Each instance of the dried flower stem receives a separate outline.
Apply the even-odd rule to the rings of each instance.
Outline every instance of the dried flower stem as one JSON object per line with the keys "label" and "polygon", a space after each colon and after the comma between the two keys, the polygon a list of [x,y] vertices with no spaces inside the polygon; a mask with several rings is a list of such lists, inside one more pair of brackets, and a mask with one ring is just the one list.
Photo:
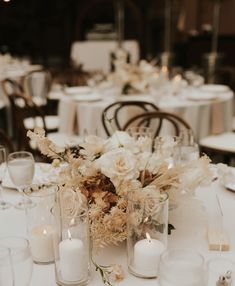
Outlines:
{"label": "dried flower stem", "polygon": [[103,282],[105,284],[103,285],[109,286],[113,286],[110,281],[109,276],[111,273],[108,269],[111,267],[107,266],[102,266],[98,264],[94,261],[93,257],[91,257],[91,260],[94,266],[95,266],[95,269],[97,272],[98,270],[100,274]]}

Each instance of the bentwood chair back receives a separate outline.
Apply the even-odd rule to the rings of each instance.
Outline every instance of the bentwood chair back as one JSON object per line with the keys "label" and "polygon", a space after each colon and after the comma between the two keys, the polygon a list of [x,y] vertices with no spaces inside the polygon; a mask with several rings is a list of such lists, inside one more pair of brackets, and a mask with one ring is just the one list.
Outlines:
{"label": "bentwood chair back", "polygon": [[108,136],[109,136],[116,130],[123,130],[124,125],[133,115],[140,114],[153,111],[158,111],[159,109],[154,103],[143,101],[135,101],[129,100],[131,101],[117,101],[109,105],[103,110],[102,115],[102,123],[105,131]]}
{"label": "bentwood chair back", "polygon": [[[13,118],[12,119],[13,124],[13,128],[17,145],[17,150],[22,150],[33,151],[30,145],[26,134],[29,129],[33,129],[36,127],[42,127],[47,133],[47,130],[44,115],[41,109],[36,105],[34,103],[31,99],[24,96],[20,94],[12,94],[9,99],[11,106]],[[32,120],[34,124],[33,124],[32,128],[27,128],[27,121],[28,119]]]}
{"label": "bentwood chair back", "polygon": [[32,71],[27,74],[24,80],[24,88],[27,95],[33,99],[34,103],[40,106],[43,106],[47,104],[48,93],[49,93],[51,86],[51,81],[52,81],[50,72],[46,70],[42,69],[44,70],[40,70]]}
{"label": "bentwood chair back", "polygon": [[2,88],[4,93],[8,96],[12,94],[18,93],[16,94],[22,94],[23,92],[23,87],[20,82],[17,81],[9,78],[7,78],[3,80],[2,79],[1,84]]}
{"label": "bentwood chair back", "polygon": [[177,115],[172,113],[160,111],[157,111],[153,112],[147,112],[137,115],[133,117],[129,120],[126,123],[123,128],[123,130],[126,130],[131,127],[136,126],[134,127],[146,126],[151,127],[154,131],[154,138],[162,134],[161,132],[163,132],[163,134],[171,134],[177,136],[179,136],[180,130],[184,128],[189,129],[191,129],[190,125],[183,119]]}

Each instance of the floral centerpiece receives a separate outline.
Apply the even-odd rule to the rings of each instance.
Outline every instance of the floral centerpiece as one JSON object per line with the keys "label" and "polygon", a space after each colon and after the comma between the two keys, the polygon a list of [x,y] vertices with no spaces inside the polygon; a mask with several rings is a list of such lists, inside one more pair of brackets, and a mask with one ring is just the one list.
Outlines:
{"label": "floral centerpiece", "polygon": [[89,206],[90,229],[93,246],[97,248],[110,244],[119,244],[127,238],[126,223],[127,217],[126,212],[127,204],[126,193],[132,190],[139,190],[146,193],[151,192],[168,192],[171,198],[171,193],[175,196],[179,195],[180,189],[188,193],[192,193],[197,186],[210,183],[212,175],[208,165],[210,161],[208,157],[204,156],[183,166],[177,166],[169,168],[168,162],[164,153],[149,152],[146,147],[148,138],[143,137],[136,141],[127,132],[117,131],[108,139],[103,139],[96,136],[87,136],[81,144],[74,148],[66,149],[58,147],[46,137],[43,129],[36,129],[34,132],[28,131],[28,135],[32,140],[36,141],[38,147],[44,155],[54,159],[53,164],[57,164],[61,161],[65,161],[68,163],[62,170],[58,182],[60,189],[60,193],[62,200],[62,207],[70,216],[75,215],[86,200]]}

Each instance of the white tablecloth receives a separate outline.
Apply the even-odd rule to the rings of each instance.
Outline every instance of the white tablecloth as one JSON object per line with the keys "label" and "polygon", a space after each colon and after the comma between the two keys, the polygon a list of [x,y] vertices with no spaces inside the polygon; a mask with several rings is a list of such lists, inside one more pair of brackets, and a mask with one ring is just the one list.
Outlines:
{"label": "white tablecloth", "polygon": [[[153,102],[163,110],[174,113],[180,116],[188,122],[192,128],[198,140],[211,134],[216,134],[232,130],[233,106],[233,91],[228,91],[219,95],[217,99],[211,100],[192,100],[186,96],[169,96],[159,99],[153,96],[148,95],[126,96],[117,97],[116,100],[143,100]],[[73,133],[81,135],[85,133],[92,134],[97,134],[100,136],[106,136],[101,120],[101,116],[103,109],[115,100],[114,98],[108,97],[110,96],[102,97],[102,100],[93,102],[79,101],[74,100],[73,97],[63,96],[60,100],[59,108],[60,124],[60,132],[71,134]],[[128,113],[125,119],[130,118],[131,114]],[[197,93],[197,89],[193,92]]]}
{"label": "white tablecloth", "polygon": [[[226,257],[235,258],[235,220],[233,219],[235,200],[235,193],[225,190],[217,180],[209,187],[197,189],[196,196],[199,200],[195,200],[183,203],[177,208],[170,212],[170,221],[176,228],[168,238],[168,248],[176,248],[193,249],[199,251],[204,256],[205,260],[210,258],[219,256]],[[209,214],[214,213],[218,206],[215,199],[215,192],[218,195],[223,213],[224,230],[227,232],[230,240],[230,251],[226,252],[209,251],[207,241],[207,224],[213,220],[208,220]],[[104,264],[120,263],[124,268],[126,277],[122,282],[114,285],[127,286],[141,286],[145,285],[154,286],[158,285],[157,279],[146,280],[137,278],[129,274],[127,270],[125,245],[121,247],[114,247],[109,250],[107,248],[101,256]],[[0,236],[14,235],[27,237],[25,212],[12,208],[8,210],[0,211]],[[56,286],[54,271],[54,264],[49,265],[34,265],[31,286]],[[5,199],[13,203],[17,202],[21,196],[14,190],[8,190],[4,191]],[[102,286],[101,277],[92,269],[92,275],[90,283],[87,285],[94,286]]]}

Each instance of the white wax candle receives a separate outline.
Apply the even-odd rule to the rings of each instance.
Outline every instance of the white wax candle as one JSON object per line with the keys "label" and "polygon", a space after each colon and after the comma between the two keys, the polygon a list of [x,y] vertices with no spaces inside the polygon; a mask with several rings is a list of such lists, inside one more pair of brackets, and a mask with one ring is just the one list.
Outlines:
{"label": "white wax candle", "polygon": [[144,239],[137,242],[134,247],[134,266],[137,273],[144,276],[153,277],[157,276],[158,272],[158,266],[160,258],[160,256],[165,249],[165,248],[164,244],[160,241],[155,239]]}
{"label": "white wax candle", "polygon": [[53,226],[49,225],[41,225],[32,229],[30,236],[30,243],[32,255],[34,261],[37,262],[45,263],[54,261],[53,237],[54,231]]}
{"label": "white wax candle", "polygon": [[78,281],[82,279],[84,275],[84,246],[82,241],[78,239],[71,238],[63,240],[59,245],[60,264],[61,276],[65,281]]}

